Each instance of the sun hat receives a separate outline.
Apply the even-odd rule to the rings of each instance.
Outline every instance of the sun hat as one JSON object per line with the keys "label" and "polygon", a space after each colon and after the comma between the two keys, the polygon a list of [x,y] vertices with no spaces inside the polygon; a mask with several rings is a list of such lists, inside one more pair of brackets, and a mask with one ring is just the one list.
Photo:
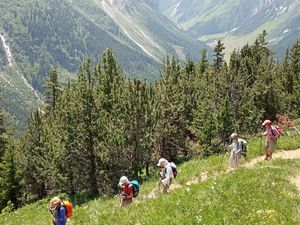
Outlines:
{"label": "sun hat", "polygon": [[268,120],[264,120],[264,123],[263,121],[262,126],[269,125],[273,124],[272,123],[272,121],[267,119]]}
{"label": "sun hat", "polygon": [[239,136],[238,135],[237,133],[232,133],[230,137],[232,138],[230,139],[233,139]]}
{"label": "sun hat", "polygon": [[129,183],[130,182],[128,178],[126,176],[122,176],[120,179],[119,184],[121,186],[125,184],[123,183]]}
{"label": "sun hat", "polygon": [[56,196],[57,197],[52,198],[50,202],[50,207],[49,208],[50,210],[54,210],[61,202],[60,198]]}
{"label": "sun hat", "polygon": [[162,163],[164,163],[168,162],[166,159],[162,158],[158,160],[160,161],[158,162],[157,166],[161,166]]}

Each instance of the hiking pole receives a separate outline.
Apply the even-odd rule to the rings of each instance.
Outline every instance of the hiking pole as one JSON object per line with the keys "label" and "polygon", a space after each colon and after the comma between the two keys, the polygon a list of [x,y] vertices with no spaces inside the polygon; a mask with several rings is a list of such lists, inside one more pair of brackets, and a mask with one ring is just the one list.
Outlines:
{"label": "hiking pole", "polygon": [[261,152],[259,152],[261,156],[262,154],[262,135],[260,135],[260,144],[259,151]]}
{"label": "hiking pole", "polygon": [[227,145],[225,145],[223,150],[224,152],[221,162],[221,163],[219,167],[219,171],[221,169],[225,156],[226,152],[226,149]]}
{"label": "hiking pole", "polygon": [[277,143],[274,142],[274,144],[276,148],[277,149],[282,152],[285,157],[286,157],[286,155],[284,151],[285,150],[283,150],[279,147]]}

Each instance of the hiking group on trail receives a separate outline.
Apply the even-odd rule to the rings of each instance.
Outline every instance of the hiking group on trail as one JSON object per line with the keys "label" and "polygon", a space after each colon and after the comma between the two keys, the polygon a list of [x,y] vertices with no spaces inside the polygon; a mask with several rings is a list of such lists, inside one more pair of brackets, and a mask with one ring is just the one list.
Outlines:
{"label": "hiking group on trail", "polygon": [[[247,143],[244,139],[240,138],[237,133],[232,133],[230,136],[231,141],[230,145],[225,144],[224,149],[229,148],[231,149],[231,153],[229,159],[229,164],[228,171],[232,172],[237,169],[239,164],[239,160],[241,156],[247,157]],[[53,225],[64,225],[68,222],[66,220],[72,216],[72,204],[68,201],[63,201],[58,197],[54,197],[50,202],[49,210],[52,214],[52,221]],[[162,170],[158,172],[159,183],[158,184],[159,188],[159,192],[167,193],[171,185],[173,180],[177,175],[177,168],[174,162],[170,162],[164,158],[160,158],[157,165]],[[122,207],[129,205],[133,202],[133,198],[138,196],[140,188],[140,183],[136,180],[129,180],[126,176],[122,176],[119,181],[118,185],[118,189],[120,198],[120,202],[119,206]],[[262,135],[266,136],[265,144],[264,148],[265,152],[265,160],[272,159],[272,155],[276,144],[276,140],[280,137],[281,131],[279,127],[275,125],[272,125],[272,121],[267,119],[262,124],[266,130]],[[223,155],[222,162],[223,162],[224,157]]]}
{"label": "hiking group on trail", "polygon": [[[122,207],[130,204],[133,202],[133,198],[137,196],[139,192],[140,186],[140,185],[137,180],[132,180],[130,181],[126,176],[122,176],[119,181],[118,185],[118,189],[120,198],[120,205],[118,206]],[[169,189],[173,179],[175,178],[177,174],[177,170],[176,166],[174,162],[169,163],[167,159],[161,158],[158,163],[157,166],[161,168],[161,172],[158,173],[159,179],[159,190],[161,185],[162,185],[162,193],[167,193]]]}

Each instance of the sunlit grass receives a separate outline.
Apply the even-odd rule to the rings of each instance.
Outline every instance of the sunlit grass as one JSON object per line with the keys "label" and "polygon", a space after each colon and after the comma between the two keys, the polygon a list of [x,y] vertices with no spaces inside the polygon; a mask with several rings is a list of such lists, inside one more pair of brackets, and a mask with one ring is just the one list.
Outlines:
{"label": "sunlit grass", "polygon": [[[240,169],[231,174],[222,173],[227,168],[229,155],[227,152],[222,162],[223,155],[216,155],[203,159],[193,159],[178,166],[179,174],[174,183],[182,185],[182,188],[174,190],[166,195],[161,195],[154,199],[143,200],[143,198],[157,187],[157,182],[154,178],[142,185],[140,194],[135,200],[134,204],[125,208],[118,208],[119,198],[99,199],[89,201],[82,205],[74,207],[74,214],[68,224],[76,225],[81,224],[87,225],[106,224],[220,224],[245,224],[245,220],[249,224],[299,224],[298,208],[300,201],[294,186],[287,182],[287,177],[300,171],[300,160],[278,160],[271,162],[264,162],[252,169]],[[26,206],[8,215],[0,215],[0,224],[15,225],[49,225],[51,216],[47,209],[49,198],[36,203]],[[278,142],[281,149],[295,149],[300,147],[300,136],[291,137],[282,136]],[[248,160],[259,156],[261,152],[260,138],[248,139],[249,147]],[[188,187],[185,183],[194,177],[201,178],[202,173],[208,173],[208,180]]]}

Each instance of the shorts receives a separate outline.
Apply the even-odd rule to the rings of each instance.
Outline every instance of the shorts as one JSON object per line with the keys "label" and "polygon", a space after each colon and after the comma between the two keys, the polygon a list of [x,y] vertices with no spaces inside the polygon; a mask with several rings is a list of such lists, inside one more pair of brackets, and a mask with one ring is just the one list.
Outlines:
{"label": "shorts", "polygon": [[274,151],[274,144],[275,144],[273,140],[267,140],[266,143],[265,148],[266,148],[272,151],[273,153]]}

